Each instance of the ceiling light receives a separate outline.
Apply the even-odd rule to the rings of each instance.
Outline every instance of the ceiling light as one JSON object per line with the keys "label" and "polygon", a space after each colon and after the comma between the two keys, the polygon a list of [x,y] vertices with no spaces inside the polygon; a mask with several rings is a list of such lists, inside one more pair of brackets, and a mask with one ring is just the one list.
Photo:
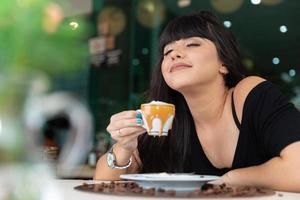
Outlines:
{"label": "ceiling light", "polygon": [[76,30],[78,28],[79,24],[78,23],[73,21],[74,22],[70,22],[69,25],[70,25],[72,30]]}
{"label": "ceiling light", "polygon": [[223,22],[224,26],[228,28],[230,28],[232,24],[231,21],[227,20]]}
{"label": "ceiling light", "polygon": [[140,63],[139,59],[135,58],[132,60],[132,64],[135,66],[139,65]]}
{"label": "ceiling light", "polygon": [[272,62],[274,65],[278,65],[280,63],[280,59],[278,57],[274,57],[272,60]]}
{"label": "ceiling light", "polygon": [[180,7],[186,7],[190,6],[191,2],[191,0],[178,0],[177,2],[177,6]]}
{"label": "ceiling light", "polygon": [[147,55],[149,53],[149,49],[147,48],[143,48],[142,50],[142,54],[145,55]]}
{"label": "ceiling light", "polygon": [[283,26],[280,26],[279,30],[281,31],[279,32],[286,33],[288,31],[287,27],[285,25],[281,25]]}
{"label": "ceiling light", "polygon": [[296,75],[296,71],[294,69],[290,69],[289,71],[289,75],[292,77],[294,77]]}

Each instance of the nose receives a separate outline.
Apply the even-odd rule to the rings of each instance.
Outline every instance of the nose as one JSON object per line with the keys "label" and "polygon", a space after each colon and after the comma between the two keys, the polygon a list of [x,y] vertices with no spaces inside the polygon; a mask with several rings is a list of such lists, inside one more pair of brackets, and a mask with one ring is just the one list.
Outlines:
{"label": "nose", "polygon": [[174,60],[179,58],[183,58],[184,56],[184,54],[181,50],[177,49],[175,51],[175,49],[170,53],[171,55],[171,59]]}

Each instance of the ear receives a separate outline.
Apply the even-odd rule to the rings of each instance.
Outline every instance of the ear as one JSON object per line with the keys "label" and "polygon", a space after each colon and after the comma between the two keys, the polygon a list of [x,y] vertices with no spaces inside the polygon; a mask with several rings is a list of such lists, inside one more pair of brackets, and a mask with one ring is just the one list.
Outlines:
{"label": "ear", "polygon": [[229,72],[226,66],[224,65],[226,64],[222,64],[222,65],[219,69],[219,71],[220,73],[225,75],[229,73]]}

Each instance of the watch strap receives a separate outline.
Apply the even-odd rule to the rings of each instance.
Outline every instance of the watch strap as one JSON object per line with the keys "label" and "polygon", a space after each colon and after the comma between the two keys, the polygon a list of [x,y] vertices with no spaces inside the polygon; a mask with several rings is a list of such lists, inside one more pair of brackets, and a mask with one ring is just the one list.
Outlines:
{"label": "watch strap", "polygon": [[121,169],[126,169],[131,165],[132,161],[132,155],[130,158],[128,164],[124,165],[125,166],[120,166],[116,165],[116,157],[114,153],[113,152],[114,144],[109,150],[107,153],[107,163],[110,168],[114,169],[118,169],[123,170]]}

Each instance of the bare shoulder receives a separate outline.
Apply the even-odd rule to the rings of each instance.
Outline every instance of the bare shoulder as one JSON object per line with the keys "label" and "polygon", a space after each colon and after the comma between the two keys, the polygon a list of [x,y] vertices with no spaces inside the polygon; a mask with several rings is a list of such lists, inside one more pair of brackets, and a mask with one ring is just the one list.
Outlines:
{"label": "bare shoulder", "polygon": [[237,114],[239,121],[241,121],[242,113],[245,100],[251,90],[256,86],[262,82],[266,80],[262,78],[257,76],[250,76],[243,79],[235,86],[234,91],[234,100],[237,113]]}
{"label": "bare shoulder", "polygon": [[234,94],[235,98],[238,98],[245,99],[251,90],[260,83],[266,80],[262,78],[257,76],[250,76],[241,80],[236,86],[234,90]]}

